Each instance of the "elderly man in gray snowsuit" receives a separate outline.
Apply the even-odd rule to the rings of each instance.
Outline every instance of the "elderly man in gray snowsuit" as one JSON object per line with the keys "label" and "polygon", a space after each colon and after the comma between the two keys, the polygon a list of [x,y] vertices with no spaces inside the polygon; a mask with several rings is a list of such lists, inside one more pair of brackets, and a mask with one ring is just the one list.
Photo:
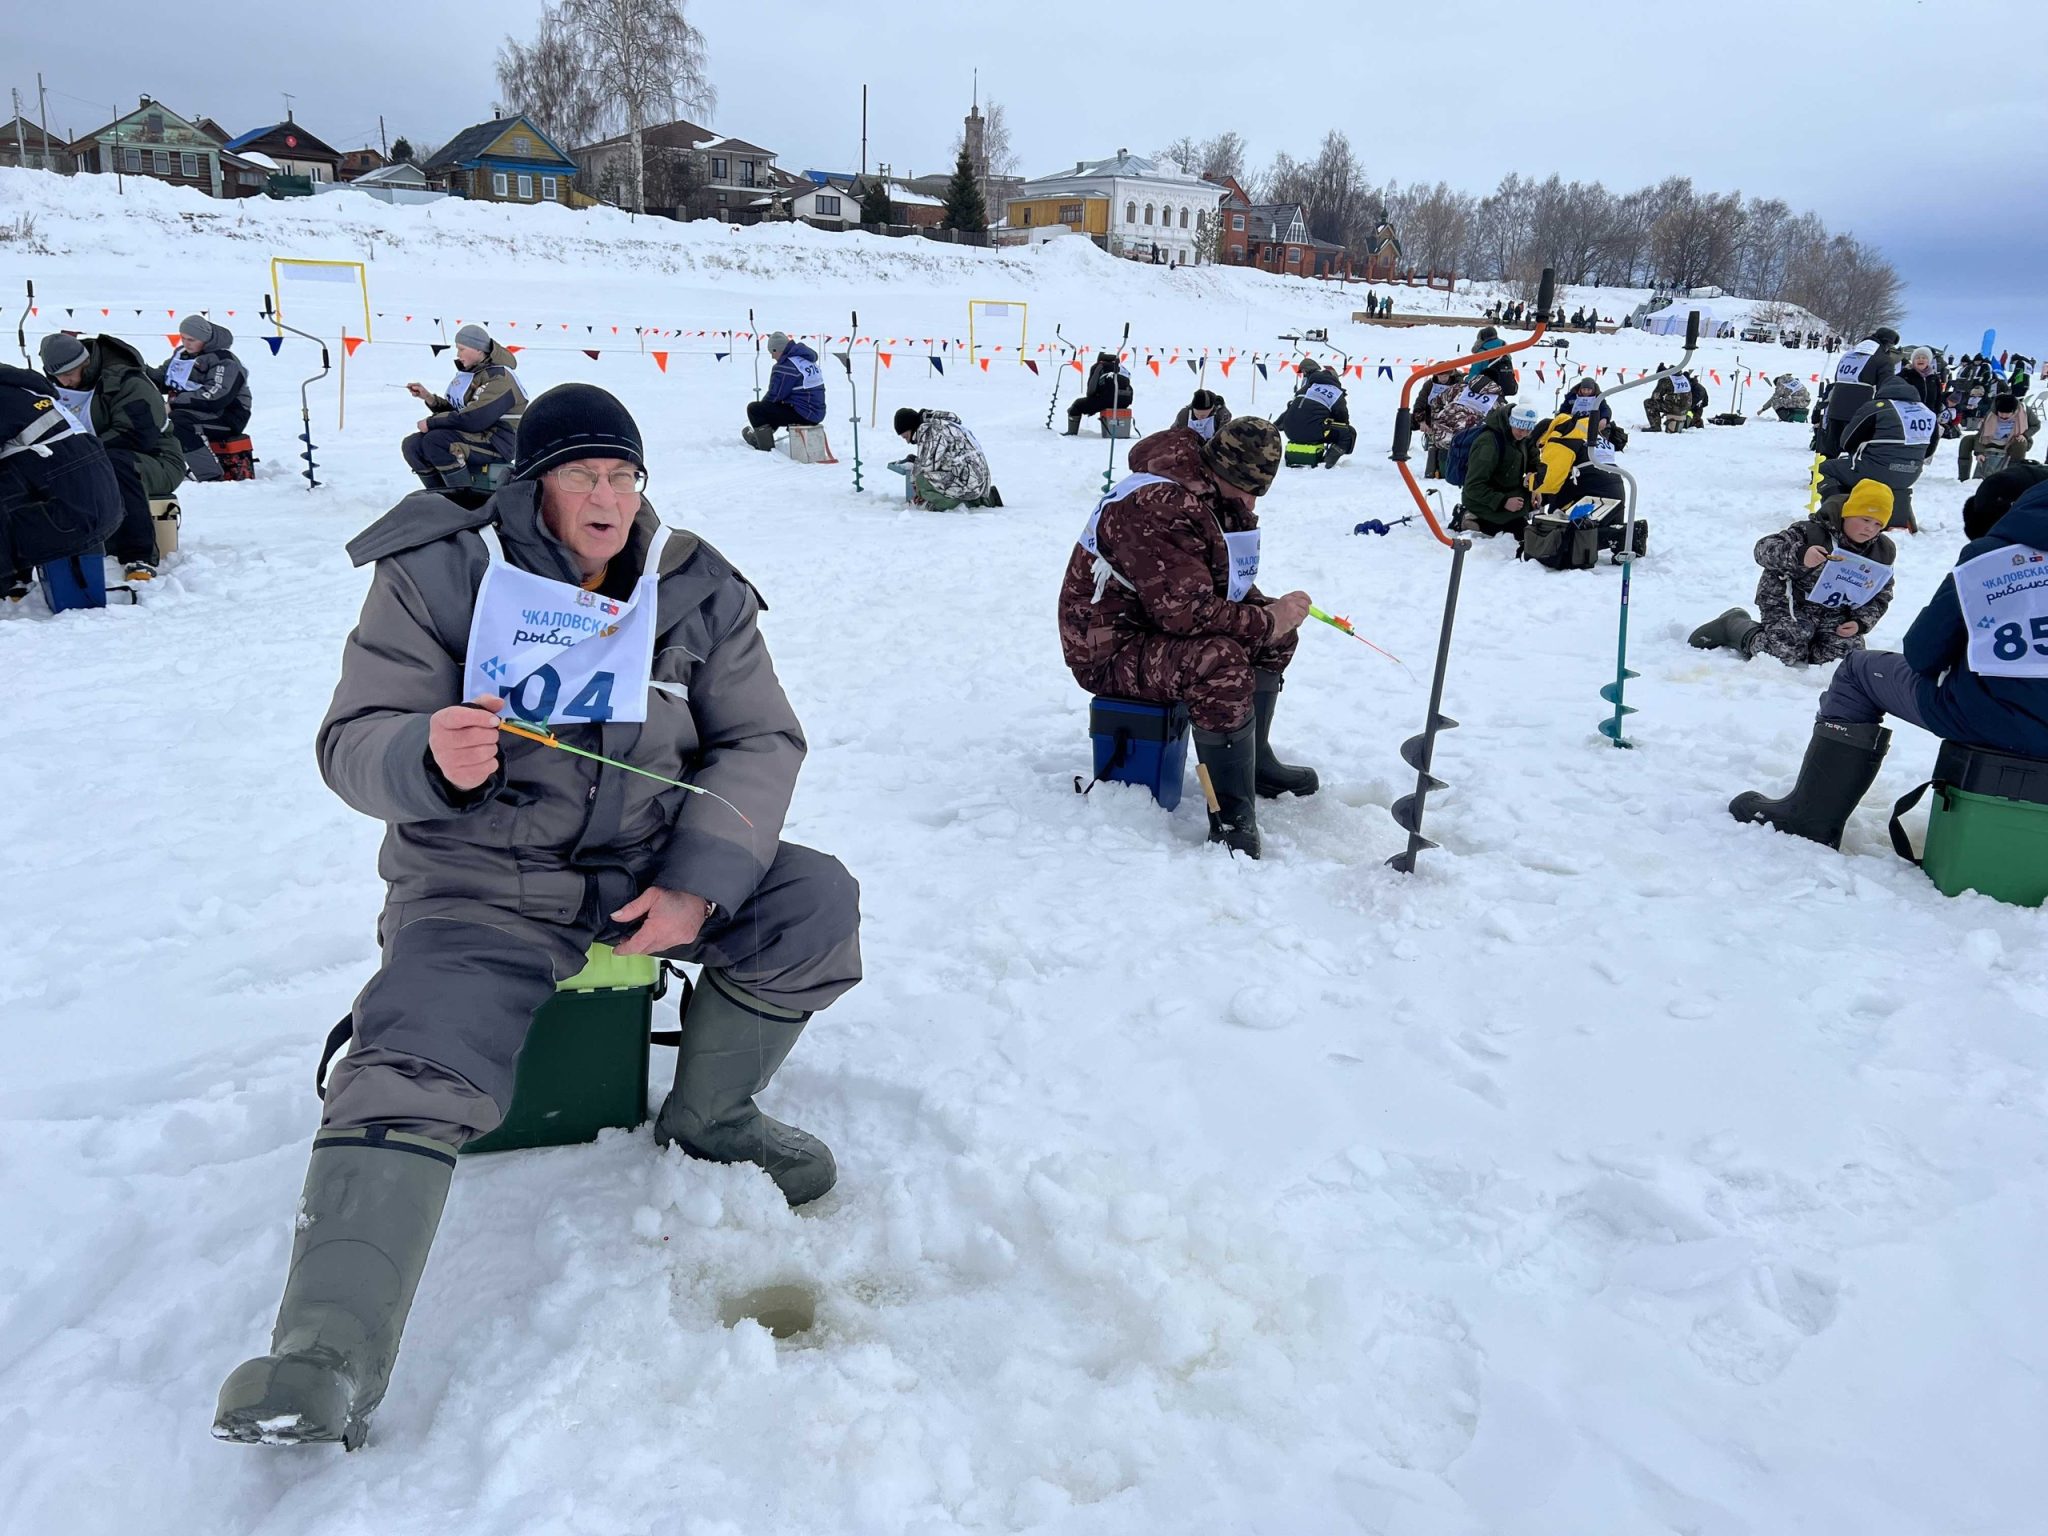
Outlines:
{"label": "elderly man in gray snowsuit", "polygon": [[[823,1142],[763,1114],[754,1103],[810,1018],[860,980],[858,886],[834,858],[779,840],[806,743],[757,627],[758,595],[736,568],[694,534],[665,527],[646,500],[640,432],[622,404],[596,387],[571,383],[536,398],[520,421],[512,483],[483,502],[418,491],[350,544],[352,559],[376,568],[317,747],[324,779],[350,806],[386,822],[381,964],[352,1007],[352,1049],[332,1072],[295,1229],[291,1266],[269,1353],[242,1364],[223,1385],[213,1433],[243,1442],[361,1441],[385,1387],[461,1146],[502,1122],[531,1018],[597,942],[703,965],[683,1018],[675,1085],[656,1121],[655,1138],[705,1160],[760,1165],[794,1206],[823,1196],[836,1176]],[[704,791],[702,795],[500,731],[502,710],[529,728]]]}

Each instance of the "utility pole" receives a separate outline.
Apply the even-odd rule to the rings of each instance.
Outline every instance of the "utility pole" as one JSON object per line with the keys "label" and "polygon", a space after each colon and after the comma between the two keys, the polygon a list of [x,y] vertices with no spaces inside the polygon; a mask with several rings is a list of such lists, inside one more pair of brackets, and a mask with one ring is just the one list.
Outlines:
{"label": "utility pole", "polygon": [[867,168],[868,140],[868,86],[864,83],[862,89],[862,115],[860,176],[865,179]]}
{"label": "utility pole", "polygon": [[287,111],[287,122],[291,122],[293,118],[292,103],[294,99],[294,93],[281,92]]}
{"label": "utility pole", "polygon": [[388,140],[386,135],[385,124],[383,115],[379,113],[379,128],[381,152],[388,163],[390,156]]}
{"label": "utility pole", "polygon": [[47,96],[41,72],[37,72],[37,82],[40,126],[44,135],[44,168],[55,170],[50,153],[50,141],[47,117]]}
{"label": "utility pole", "polygon": [[21,114],[20,95],[18,89],[9,88],[13,106],[17,138],[18,166],[26,170],[28,164],[26,154],[25,139]]}

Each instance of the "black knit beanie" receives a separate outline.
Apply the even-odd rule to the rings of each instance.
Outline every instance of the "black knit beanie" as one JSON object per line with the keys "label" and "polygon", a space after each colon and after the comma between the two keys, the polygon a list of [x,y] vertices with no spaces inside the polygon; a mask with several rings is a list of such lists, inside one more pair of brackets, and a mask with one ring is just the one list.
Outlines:
{"label": "black knit beanie", "polygon": [[900,437],[908,433],[913,433],[923,424],[923,411],[903,406],[894,412],[893,425],[896,435]]}
{"label": "black knit beanie", "polygon": [[632,417],[620,401],[602,388],[580,383],[558,384],[532,400],[523,413],[517,433],[513,478],[532,481],[559,464],[587,458],[618,458],[645,468],[641,435]]}

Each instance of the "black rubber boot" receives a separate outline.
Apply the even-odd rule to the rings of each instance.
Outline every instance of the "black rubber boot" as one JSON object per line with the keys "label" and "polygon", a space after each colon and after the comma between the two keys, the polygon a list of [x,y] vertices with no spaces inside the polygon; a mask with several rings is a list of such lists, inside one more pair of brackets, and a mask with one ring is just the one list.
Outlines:
{"label": "black rubber boot", "polygon": [[742,429],[743,440],[750,446],[760,451],[767,452],[773,451],[775,432],[774,427],[758,427],[750,426]]}
{"label": "black rubber boot", "polygon": [[1761,824],[1838,849],[1849,816],[1875,780],[1891,740],[1891,732],[1878,724],[1817,721],[1795,785],[1785,797],[1773,800],[1753,791],[1737,796],[1729,805],[1730,814],[1740,821]]}
{"label": "black rubber boot", "polygon": [[1072,437],[1080,434],[1080,417],[1070,414],[1064,435]]}
{"label": "black rubber boot", "polygon": [[659,1145],[679,1144],[690,1156],[721,1163],[749,1162],[765,1169],[793,1208],[827,1194],[836,1181],[836,1166],[830,1149],[819,1139],[762,1113],[753,1098],[764,1090],[803,1031],[809,1015],[779,1008],[747,993],[718,972],[706,968],[693,990],[683,1016],[675,1083],[656,1120],[655,1137]]}
{"label": "black rubber boot", "polygon": [[1315,794],[1319,787],[1319,777],[1313,768],[1282,763],[1273,753],[1270,744],[1270,733],[1279,695],[1284,684],[1283,674],[1265,670],[1255,670],[1256,792],[1260,798],[1274,798],[1286,794],[1304,797]]}
{"label": "black rubber boot", "polygon": [[1695,629],[1688,639],[1693,648],[1708,649],[1731,649],[1747,660],[1751,655],[1749,640],[1763,626],[1740,607],[1726,611],[1716,619]]}
{"label": "black rubber boot", "polygon": [[437,1228],[456,1160],[455,1149],[427,1138],[377,1129],[323,1132],[316,1138],[296,1223],[291,1264],[268,1355],[246,1361],[222,1385],[212,1432],[216,1438],[242,1443],[291,1444],[338,1441],[352,1451],[367,1439],[368,1417],[384,1396],[405,1322]]}
{"label": "black rubber boot", "polygon": [[1231,850],[1257,860],[1262,854],[1256,811],[1257,752],[1255,720],[1248,720],[1233,732],[1221,733],[1196,727],[1192,733],[1199,762],[1206,771],[1219,808],[1209,812],[1209,842],[1226,844]]}
{"label": "black rubber boot", "polygon": [[1004,503],[997,487],[992,482],[987,492],[983,498],[980,505],[986,508],[999,509],[1003,507]]}

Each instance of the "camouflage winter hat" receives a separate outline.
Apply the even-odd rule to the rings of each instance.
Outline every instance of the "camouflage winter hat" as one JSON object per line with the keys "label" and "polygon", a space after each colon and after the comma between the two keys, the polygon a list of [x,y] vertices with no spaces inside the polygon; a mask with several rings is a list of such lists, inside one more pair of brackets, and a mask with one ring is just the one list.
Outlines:
{"label": "camouflage winter hat", "polygon": [[1272,485],[1283,458],[1283,441],[1280,431],[1271,421],[1254,417],[1237,417],[1221,429],[1202,448],[1206,467],[1219,479],[1254,496],[1262,496]]}

